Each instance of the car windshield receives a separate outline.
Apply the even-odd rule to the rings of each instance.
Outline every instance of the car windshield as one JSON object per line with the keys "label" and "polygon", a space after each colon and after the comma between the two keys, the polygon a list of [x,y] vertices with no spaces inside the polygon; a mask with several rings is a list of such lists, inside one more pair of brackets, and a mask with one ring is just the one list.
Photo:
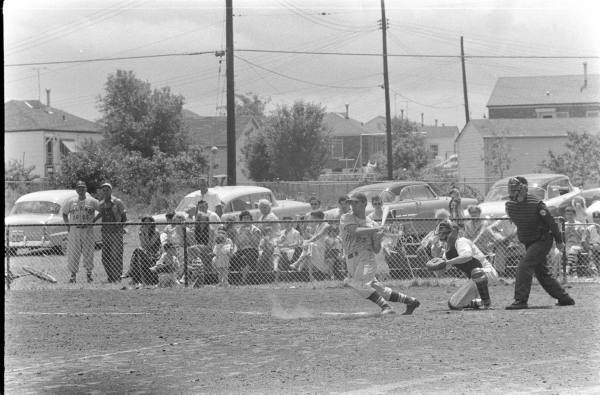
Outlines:
{"label": "car windshield", "polygon": [[[500,186],[496,186],[491,189],[486,196],[484,200],[485,202],[498,201],[504,201],[509,199],[508,192],[508,188],[505,184]],[[540,199],[545,199],[545,190],[541,188],[537,187],[528,187],[528,193]]]}
{"label": "car windshield", "polygon": [[52,202],[44,201],[25,201],[25,202],[17,202],[11,211],[11,215],[28,214],[58,214],[60,211],[60,205],[56,203]]}

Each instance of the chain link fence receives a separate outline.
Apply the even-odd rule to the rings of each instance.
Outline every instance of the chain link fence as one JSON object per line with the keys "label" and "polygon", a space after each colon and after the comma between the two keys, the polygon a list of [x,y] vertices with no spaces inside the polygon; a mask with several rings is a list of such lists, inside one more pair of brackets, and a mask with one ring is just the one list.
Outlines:
{"label": "chain link fence", "polygon": [[[52,283],[52,288],[85,287],[201,287],[207,285],[230,286],[299,282],[317,282],[332,281],[341,284],[346,276],[346,266],[338,231],[339,221],[302,221],[234,222],[223,223],[173,222],[162,224],[147,222],[120,224],[71,224],[69,230],[65,224],[24,224],[5,226],[5,278],[7,287],[34,287]],[[381,251],[376,257],[378,276],[383,281],[465,277],[452,267],[442,272],[430,272],[424,265],[431,257],[431,245],[439,242],[435,235],[436,220],[389,219],[387,223]],[[518,263],[525,252],[524,246],[517,241],[514,226],[507,219],[461,219],[462,234],[474,242],[496,269],[501,277],[514,277]],[[555,277],[595,277],[600,267],[600,246],[588,243],[591,228],[600,231],[595,224],[563,224],[567,245],[564,251],[552,250],[548,257]],[[331,226],[318,241],[306,242],[323,222],[329,222]]]}

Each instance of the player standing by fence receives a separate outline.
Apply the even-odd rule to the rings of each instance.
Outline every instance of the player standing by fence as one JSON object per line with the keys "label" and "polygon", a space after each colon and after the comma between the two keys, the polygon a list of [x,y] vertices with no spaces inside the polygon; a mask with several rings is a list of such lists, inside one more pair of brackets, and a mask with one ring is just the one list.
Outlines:
{"label": "player standing by fence", "polygon": [[126,212],[125,208],[121,200],[112,196],[112,186],[108,182],[101,185],[103,198],[99,205],[99,213],[95,220],[102,218],[102,262],[106,272],[109,283],[119,282],[123,273],[123,251],[124,247],[123,240],[124,228],[122,223],[127,222]]}
{"label": "player standing by fence", "polygon": [[406,303],[406,310],[404,314],[411,314],[420,304],[418,300],[393,290],[379,282],[376,277],[376,266],[375,255],[381,248],[382,229],[375,224],[371,219],[366,218],[365,211],[367,203],[366,195],[362,193],[356,193],[348,198],[352,207],[352,212],[342,215],[340,222],[340,230],[346,255],[348,278],[344,281],[361,295],[380,306],[382,314],[396,313],[386,301]]}
{"label": "player standing by fence", "polygon": [[76,283],[76,275],[79,269],[79,262],[82,254],[83,256],[83,264],[87,274],[87,281],[92,283],[93,257],[95,244],[93,226],[91,225],[94,221],[95,212],[99,209],[99,204],[97,200],[91,197],[86,196],[87,190],[86,184],[82,181],[78,181],[76,185],[77,198],[70,199],[65,205],[63,209],[63,219],[67,227],[68,234],[67,247],[67,252],[68,268],[71,274],[69,282]]}
{"label": "player standing by fence", "polygon": [[528,194],[528,183],[524,177],[511,177],[508,182],[509,201],[506,202],[506,212],[511,220],[517,227],[518,240],[526,246],[526,253],[518,264],[515,283],[514,302],[505,308],[509,310],[518,309],[527,309],[533,274],[547,293],[554,298],[558,299],[558,306],[574,305],[575,301],[571,298],[555,278],[551,274],[546,258],[553,244],[553,237],[556,242],[558,249],[562,251],[565,246],[558,226],[544,203],[533,195]]}

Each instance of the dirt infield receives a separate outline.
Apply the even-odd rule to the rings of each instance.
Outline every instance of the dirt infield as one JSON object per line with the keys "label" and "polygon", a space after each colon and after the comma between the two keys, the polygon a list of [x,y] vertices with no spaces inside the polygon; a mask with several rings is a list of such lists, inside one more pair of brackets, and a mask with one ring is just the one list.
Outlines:
{"label": "dirt infield", "polygon": [[567,393],[600,393],[600,284],[571,284],[569,291],[578,303],[574,307],[557,307],[537,284],[533,288],[529,311],[507,311],[502,308],[511,301],[513,286],[493,286],[491,291],[497,310],[452,312],[446,309],[446,298],[456,289],[452,286],[410,287],[404,291],[419,298],[423,305],[411,316],[378,316],[376,307],[346,288],[338,287],[316,289],[285,286],[280,288],[245,287],[186,289],[9,291],[5,300],[5,393],[12,394],[47,392],[56,393],[337,393],[421,393],[425,392],[496,393],[520,392]]}

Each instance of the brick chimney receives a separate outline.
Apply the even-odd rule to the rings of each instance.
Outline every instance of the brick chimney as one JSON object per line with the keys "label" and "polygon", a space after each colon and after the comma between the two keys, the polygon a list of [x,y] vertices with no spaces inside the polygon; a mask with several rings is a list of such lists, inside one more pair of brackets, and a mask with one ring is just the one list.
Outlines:
{"label": "brick chimney", "polygon": [[345,105],[346,109],[345,118],[348,119],[349,119],[349,105],[347,102]]}
{"label": "brick chimney", "polygon": [[51,105],[50,95],[51,89],[46,88],[46,100],[47,104],[46,102],[47,107],[50,107]]}

